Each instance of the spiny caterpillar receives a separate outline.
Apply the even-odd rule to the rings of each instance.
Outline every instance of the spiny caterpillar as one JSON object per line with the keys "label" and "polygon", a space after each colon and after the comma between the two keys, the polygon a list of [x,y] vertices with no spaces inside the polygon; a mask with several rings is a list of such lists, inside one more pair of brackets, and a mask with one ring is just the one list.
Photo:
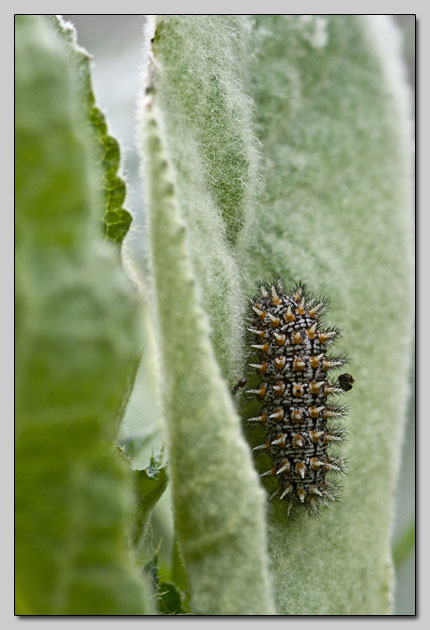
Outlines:
{"label": "spiny caterpillar", "polygon": [[261,296],[251,301],[252,313],[248,330],[257,342],[251,345],[258,356],[258,361],[249,365],[257,371],[260,381],[255,389],[249,389],[246,393],[255,396],[263,405],[260,415],[248,419],[248,422],[262,424],[266,431],[265,443],[255,447],[254,451],[267,453],[272,461],[272,467],[260,476],[276,476],[278,486],[270,498],[278,495],[280,500],[286,500],[289,514],[292,508],[305,507],[311,515],[316,515],[322,505],[338,499],[338,488],[333,480],[326,477],[327,473],[340,473],[344,471],[343,459],[328,452],[331,445],[344,442],[346,432],[340,421],[345,413],[345,406],[329,402],[330,397],[352,388],[353,378],[350,374],[339,375],[337,383],[326,378],[329,370],[342,366],[346,359],[341,356],[326,356],[326,347],[340,335],[337,328],[321,328],[319,319],[325,308],[324,301],[310,300],[302,284],[296,285],[290,296],[285,293],[280,281],[276,280],[268,289],[261,285]]}

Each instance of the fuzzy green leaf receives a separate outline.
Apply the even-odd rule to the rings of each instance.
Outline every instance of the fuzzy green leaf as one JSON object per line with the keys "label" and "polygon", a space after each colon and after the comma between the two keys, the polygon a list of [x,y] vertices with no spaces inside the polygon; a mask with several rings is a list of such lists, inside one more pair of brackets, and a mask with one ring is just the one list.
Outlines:
{"label": "fuzzy green leaf", "polygon": [[102,201],[99,194],[101,172],[94,166],[90,135],[83,118],[82,96],[67,41],[55,31],[50,17],[29,15],[16,17],[16,515],[16,574],[17,614],[56,615],[113,615],[152,612],[143,581],[134,565],[126,536],[133,507],[130,471],[113,445],[124,401],[140,346],[139,307],[112,245],[104,242],[98,226]]}
{"label": "fuzzy green leaf", "polygon": [[[158,100],[158,90],[163,91],[164,82],[151,62],[143,111],[143,150],[151,244],[151,258],[156,299],[156,310],[161,359],[164,414],[167,420],[169,468],[177,534],[191,589],[191,609],[194,614],[267,614],[273,612],[265,553],[265,542],[263,494],[251,461],[249,450],[241,434],[238,420],[226,384],[222,379],[211,342],[204,299],[197,285],[190,244],[193,240],[184,221],[182,200],[173,183],[174,171],[169,161],[170,141],[163,131],[164,113]],[[213,237],[226,250],[219,222]],[[162,37],[158,36],[158,45],[162,47]]]}
{"label": "fuzzy green leaf", "polygon": [[[237,240],[243,226],[252,221],[256,196],[260,183],[258,172],[259,142],[253,130],[251,102],[244,89],[248,52],[251,45],[250,23],[246,18],[230,16],[169,16],[158,21],[155,33],[151,34],[156,62],[160,69],[155,81],[146,86],[147,91],[156,90],[157,106],[165,113],[163,120],[181,213],[188,229],[190,254],[202,295],[202,304],[210,319],[212,343],[224,377],[233,385],[242,374],[243,366],[242,355],[243,299],[239,270],[232,247]],[[148,21],[148,33],[152,23]]]}
{"label": "fuzzy green leaf", "polygon": [[[155,158],[161,147],[154,138],[144,146],[154,163],[144,171],[154,190],[149,199],[153,260],[172,458],[172,481],[184,480],[185,489],[176,485],[177,522],[185,563],[189,565],[181,528],[194,520],[187,493],[191,473],[199,487],[206,476],[189,466],[196,450],[191,428],[198,420],[203,437],[218,445],[205,430],[207,417],[198,406],[192,376],[202,363],[203,350],[197,350],[205,317],[210,318],[212,346],[222,372],[232,386],[236,375],[242,376],[244,351],[242,346],[244,299],[253,295],[259,279],[280,275],[289,283],[303,279],[312,293],[327,295],[331,304],[329,319],[346,330],[338,349],[347,352],[357,384],[350,395],[350,441],[346,450],[350,473],[345,477],[342,503],[323,513],[317,522],[301,516],[294,522],[288,521],[282,505],[270,508],[270,551],[279,613],[293,614],[388,614],[391,608],[392,572],[389,537],[393,513],[393,500],[405,414],[412,333],[411,247],[412,237],[410,134],[405,79],[401,76],[399,44],[393,27],[385,17],[299,16],[234,17],[230,16],[170,16],[159,21],[151,37],[155,64],[149,68],[145,94],[160,117],[162,141],[167,156]],[[202,370],[196,389],[215,397],[218,382],[209,365]],[[171,162],[177,198],[157,170],[165,158]],[[188,238],[182,246],[179,215],[186,223]],[[201,293],[199,302],[189,283],[196,280]],[[191,271],[180,264],[189,254]],[[199,587],[190,578],[192,597]],[[235,474],[245,479],[243,463]],[[237,194],[239,178],[244,196]]]}
{"label": "fuzzy green leaf", "polygon": [[93,132],[96,160],[102,168],[103,176],[100,180],[100,186],[104,201],[104,212],[102,217],[106,238],[121,244],[128,231],[132,220],[130,213],[122,207],[125,199],[126,189],[124,180],[117,175],[120,165],[120,149],[117,140],[109,134],[105,118],[101,110],[97,107],[93,90],[91,74],[91,57],[83,48],[78,45],[76,33],[74,26],[58,17],[53,17],[53,24],[70,43],[69,52],[77,67],[77,74],[84,97],[81,104],[85,109],[85,120],[89,121]]}
{"label": "fuzzy green leaf", "polygon": [[357,382],[349,396],[349,442],[345,450],[349,473],[344,479],[341,503],[325,511],[316,522],[305,515],[290,523],[281,504],[272,506],[270,514],[270,551],[279,613],[290,614],[390,614],[393,572],[390,545],[394,494],[404,427],[412,344],[412,275],[411,142],[406,83],[401,73],[398,35],[386,17],[326,16],[264,16],[256,18],[255,47],[257,52],[252,61],[252,94],[256,104],[258,131],[263,148],[266,187],[259,204],[258,225],[240,235],[239,260],[250,293],[257,278],[281,274],[289,284],[302,279],[313,293],[326,295],[332,305],[325,320],[343,327],[345,335],[335,348],[349,354],[349,368]]}
{"label": "fuzzy green leaf", "polygon": [[[233,245],[243,225],[256,187],[258,156],[256,139],[252,132],[250,100],[242,88],[246,73],[246,63],[249,23],[246,19],[227,16],[183,18],[179,15],[159,22],[154,39],[154,55],[163,61],[163,89],[160,95],[161,104],[165,109],[172,105],[166,124],[169,130],[179,123],[182,131],[194,145],[193,150],[195,163],[213,204],[213,209],[219,213],[225,225],[225,237]],[[173,158],[176,168],[180,170],[178,184],[181,195],[190,197],[190,191],[185,189],[185,183],[191,183],[193,165],[180,163],[180,150],[184,154],[187,144],[181,148],[174,134],[171,140],[175,152]]]}

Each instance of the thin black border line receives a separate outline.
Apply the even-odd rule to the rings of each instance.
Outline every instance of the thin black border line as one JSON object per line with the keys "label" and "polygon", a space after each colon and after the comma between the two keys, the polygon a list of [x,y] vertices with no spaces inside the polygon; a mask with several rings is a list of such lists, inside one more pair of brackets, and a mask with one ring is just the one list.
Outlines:
{"label": "thin black border line", "polygon": [[[205,16],[211,17],[216,16],[270,16],[286,15],[291,16],[304,15],[301,13],[291,13],[293,14],[275,13],[268,14],[262,13],[223,13],[219,14],[215,13],[190,13],[178,14],[167,12],[169,13],[158,13],[140,14],[132,13],[122,14],[100,13],[94,14],[81,13],[77,14],[67,13],[63,15],[95,16],[96,17],[103,15],[116,17],[121,16],[145,16],[156,15],[182,17]],[[415,25],[417,21],[417,14],[415,13],[361,13],[350,13],[346,14],[342,13],[323,13],[319,14],[307,14],[305,15],[318,16],[372,16],[415,16]],[[30,15],[35,16],[42,15],[55,15],[51,13],[14,13],[13,16]]]}

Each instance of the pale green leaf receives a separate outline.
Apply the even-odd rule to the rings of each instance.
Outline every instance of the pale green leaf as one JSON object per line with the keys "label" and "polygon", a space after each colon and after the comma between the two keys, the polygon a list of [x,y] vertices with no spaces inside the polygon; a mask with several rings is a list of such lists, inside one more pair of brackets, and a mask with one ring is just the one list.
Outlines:
{"label": "pale green leaf", "polygon": [[181,213],[188,229],[191,261],[197,275],[204,309],[210,319],[212,343],[224,377],[233,385],[242,376],[243,364],[242,332],[244,299],[240,279],[240,272],[232,247],[236,242],[243,226],[252,221],[257,192],[260,188],[260,178],[258,172],[259,142],[253,130],[251,101],[244,88],[247,72],[246,66],[252,41],[248,18],[229,16],[170,16],[159,20],[153,37],[153,49],[159,73],[153,86],[151,82],[146,86],[147,91],[156,90],[157,104],[164,113],[163,122],[173,169]]}
{"label": "pale green leaf", "polygon": [[[205,474],[190,466],[197,450],[191,429],[198,421],[202,435],[215,447],[229,436],[229,424],[214,441],[207,431],[207,412],[198,406],[198,391],[219,397],[217,379],[209,364],[202,370],[201,330],[207,316],[211,325],[211,342],[220,368],[231,384],[243,373],[243,314],[246,296],[252,297],[259,279],[280,275],[290,284],[303,279],[312,293],[326,295],[331,305],[329,321],[341,326],[346,334],[337,349],[347,352],[356,385],[350,395],[349,442],[346,451],[350,471],[344,481],[342,503],[324,512],[316,522],[304,515],[290,522],[282,505],[274,504],[269,513],[270,549],[278,612],[290,614],[386,614],[391,611],[392,573],[390,541],[394,493],[405,414],[412,333],[412,239],[410,127],[405,80],[401,73],[399,45],[392,25],[386,17],[280,15],[251,18],[231,16],[170,16],[159,21],[152,35],[152,55],[146,82],[146,102],[155,108],[160,126],[146,143],[147,161],[145,174],[153,190],[148,199],[163,370],[179,538],[186,565],[191,563],[182,540],[184,523],[191,529],[196,514],[190,510],[189,484],[202,486]],[[160,173],[163,160],[170,161],[176,196]],[[242,480],[246,477],[244,463],[234,470]],[[187,239],[182,243],[181,220],[186,223]],[[222,476],[230,470],[227,463],[218,469]],[[191,269],[180,266],[188,254]],[[192,598],[199,587],[190,579]],[[194,373],[200,369],[200,381],[194,386]],[[227,509],[230,499],[226,494],[223,509]],[[197,299],[190,282],[197,284]]]}
{"label": "pale green leaf", "polygon": [[349,442],[345,450],[349,471],[343,482],[342,502],[325,511],[316,522],[305,515],[290,523],[281,504],[274,504],[270,513],[270,550],[279,613],[294,614],[389,614],[392,608],[393,569],[390,548],[393,506],[408,392],[408,375],[412,350],[412,211],[411,140],[406,83],[401,71],[398,36],[387,17],[331,16],[263,16],[256,18],[251,92],[255,101],[259,136],[263,147],[265,187],[258,212],[259,223],[240,235],[239,262],[251,294],[257,277],[283,276],[290,285],[299,279],[305,281],[311,292],[328,296],[331,307],[325,320],[341,326],[345,334],[335,348],[349,354],[349,370],[357,380],[349,396]]}
{"label": "pale green leaf", "polygon": [[89,130],[85,128],[81,93],[75,67],[70,58],[69,44],[55,31],[50,17],[25,15],[16,17],[16,480],[16,574],[17,614],[54,615],[141,614],[152,611],[152,604],[145,592],[145,584],[133,562],[127,538],[134,504],[129,469],[113,445],[126,395],[140,348],[139,309],[135,295],[120,265],[118,254],[110,243],[104,243],[100,228],[100,172],[94,165]]}
{"label": "pale green leaf", "polygon": [[[191,249],[193,238],[183,215],[183,201],[174,184],[175,170],[169,159],[170,140],[164,133],[164,112],[158,99],[158,89],[163,90],[163,80],[151,62],[143,110],[143,150],[151,244],[151,259],[156,300],[155,306],[162,373],[161,381],[164,410],[168,431],[169,477],[171,481],[176,530],[191,590],[191,609],[194,614],[267,614],[273,612],[265,553],[264,498],[252,465],[249,450],[241,434],[238,420],[226,384],[222,378],[210,339],[206,303],[197,283]],[[227,251],[219,218],[214,217],[218,229],[210,236]],[[207,234],[207,255],[214,251]],[[158,44],[162,46],[161,35]]]}

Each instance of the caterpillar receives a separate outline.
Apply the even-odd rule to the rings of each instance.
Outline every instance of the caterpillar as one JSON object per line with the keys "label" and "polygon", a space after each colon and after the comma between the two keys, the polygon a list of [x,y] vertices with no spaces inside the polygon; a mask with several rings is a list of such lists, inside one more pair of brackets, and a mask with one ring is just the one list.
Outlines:
{"label": "caterpillar", "polygon": [[260,295],[251,301],[248,331],[252,337],[251,352],[256,358],[248,365],[258,374],[259,382],[255,388],[246,390],[247,395],[256,397],[262,406],[259,415],[247,419],[247,423],[262,425],[265,430],[265,441],[252,449],[256,454],[265,453],[271,458],[271,467],[260,477],[276,477],[277,487],[271,496],[286,502],[288,515],[293,509],[305,507],[310,515],[317,515],[322,506],[338,500],[340,490],[334,477],[345,471],[345,461],[331,447],[345,442],[346,434],[343,419],[346,407],[331,401],[333,397],[351,389],[354,379],[350,374],[339,375],[337,382],[328,378],[329,371],[340,367],[347,361],[344,356],[327,356],[327,348],[341,334],[338,328],[321,326],[320,319],[326,308],[324,300],[310,299],[303,284],[297,284],[289,294],[285,293],[281,281],[277,279],[267,287],[260,286]]}

